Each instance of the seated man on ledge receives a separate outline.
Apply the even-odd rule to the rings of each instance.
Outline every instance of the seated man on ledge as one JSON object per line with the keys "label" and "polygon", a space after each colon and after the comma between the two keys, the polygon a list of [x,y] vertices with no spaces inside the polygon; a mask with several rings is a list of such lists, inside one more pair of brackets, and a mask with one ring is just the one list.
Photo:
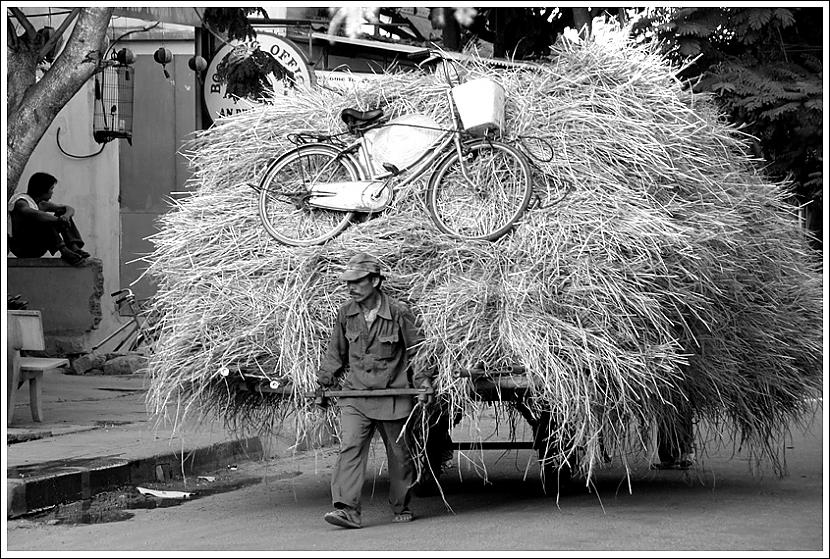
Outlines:
{"label": "seated man on ledge", "polygon": [[73,220],[74,209],[67,205],[50,202],[58,179],[47,173],[37,172],[29,180],[26,194],[20,193],[13,195],[8,203],[9,213],[9,230],[8,246],[11,253],[20,258],[41,258],[47,251],[53,255],[59,251],[63,260],[74,266],[80,266],[90,254],[83,250],[84,243]]}

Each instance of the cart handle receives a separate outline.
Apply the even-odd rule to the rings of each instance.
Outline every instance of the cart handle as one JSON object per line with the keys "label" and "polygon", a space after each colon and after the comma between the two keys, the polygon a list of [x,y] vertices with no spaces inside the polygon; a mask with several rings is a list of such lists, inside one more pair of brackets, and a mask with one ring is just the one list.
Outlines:
{"label": "cart handle", "polygon": [[458,378],[468,378],[475,379],[485,377],[508,376],[525,374],[527,372],[525,367],[520,365],[515,365],[509,368],[486,370],[480,367],[474,367],[469,369],[457,371],[454,375]]}
{"label": "cart handle", "polygon": [[424,394],[434,394],[433,389],[429,389],[423,388],[419,389],[413,388],[391,388],[389,389],[368,389],[360,390],[356,389],[348,390],[329,390],[323,389],[321,393],[312,393],[308,396],[339,397],[372,397],[395,396],[417,395]]}

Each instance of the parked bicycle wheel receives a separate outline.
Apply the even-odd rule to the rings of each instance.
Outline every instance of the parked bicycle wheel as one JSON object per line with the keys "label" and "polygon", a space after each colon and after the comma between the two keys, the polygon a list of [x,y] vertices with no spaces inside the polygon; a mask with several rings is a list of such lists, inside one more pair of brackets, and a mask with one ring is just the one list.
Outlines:
{"label": "parked bicycle wheel", "polygon": [[281,243],[294,246],[310,246],[322,243],[336,236],[349,225],[354,213],[328,210],[309,206],[308,201],[311,184],[359,180],[359,172],[355,164],[346,157],[338,157],[339,149],[329,145],[303,145],[285,154],[268,167],[260,183],[259,212],[262,222],[268,233]]}
{"label": "parked bicycle wheel", "polygon": [[154,345],[158,342],[161,326],[158,312],[154,310],[143,310],[140,314],[140,322],[141,326],[134,332],[135,337],[129,347],[130,351],[147,352],[152,352]]}
{"label": "parked bicycle wheel", "polygon": [[[530,167],[524,155],[513,147],[498,141],[476,140],[465,144],[463,162],[457,152],[446,157],[437,167],[430,179],[427,196],[428,208],[431,217],[439,229],[445,233],[461,238],[475,240],[496,240],[511,230],[527,208],[532,194]],[[462,165],[469,180],[462,173]]]}

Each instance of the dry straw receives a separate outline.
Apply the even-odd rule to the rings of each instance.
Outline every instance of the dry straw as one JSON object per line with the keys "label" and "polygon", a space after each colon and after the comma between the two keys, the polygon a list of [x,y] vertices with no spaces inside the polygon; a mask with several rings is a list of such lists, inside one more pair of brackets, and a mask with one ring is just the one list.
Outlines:
{"label": "dry straw", "polygon": [[[324,246],[292,249],[270,238],[258,219],[255,191],[250,188],[272,159],[292,147],[286,135],[302,130],[341,134],[340,110],[382,108],[388,114],[424,113],[446,126],[451,125],[442,81],[427,73],[401,72],[342,93],[320,90],[278,98],[274,103],[223,119],[196,136],[185,151],[194,172],[186,190],[160,220],[147,272],[159,284],[155,306],[163,317],[161,336],[151,360],[150,408],[160,414],[176,403],[175,421],[187,414],[221,418],[241,431],[270,431],[290,424],[299,440],[315,437],[322,415],[308,399],[337,308],[347,297],[335,278],[349,256],[366,249],[385,263],[388,293],[410,304],[422,320],[426,338],[414,365],[437,367],[438,388],[456,410],[475,418],[480,408],[456,373],[481,361],[493,368],[524,365],[530,387],[525,405],[530,414],[549,413],[562,456],[582,448],[581,472],[588,480],[606,453],[627,463],[651,453],[655,425],[672,423],[679,407],[691,406],[710,431],[781,468],[784,438],[793,422],[804,421],[821,389],[821,280],[816,261],[788,204],[786,188],[763,177],[747,154],[745,137],[724,122],[709,100],[681,86],[667,62],[653,52],[618,41],[558,46],[551,63],[528,69],[493,70],[481,61],[459,65],[468,78],[489,74],[506,88],[507,139],[535,156],[534,186],[541,200],[513,233],[495,242],[464,242],[441,235],[426,216],[421,199],[423,183],[397,195],[392,209],[351,227]],[[273,380],[291,390],[288,396],[261,395],[255,388]]]}

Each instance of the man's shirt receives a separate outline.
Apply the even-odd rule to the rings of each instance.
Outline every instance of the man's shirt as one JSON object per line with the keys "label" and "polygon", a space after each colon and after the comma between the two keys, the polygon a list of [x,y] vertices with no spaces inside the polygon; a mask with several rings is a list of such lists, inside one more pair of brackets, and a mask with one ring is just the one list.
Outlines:
{"label": "man's shirt", "polygon": [[17,193],[10,198],[8,202],[8,222],[7,229],[9,237],[14,238],[15,236],[14,232],[17,228],[17,238],[24,236],[26,232],[21,230],[25,225],[19,211],[15,211],[17,202],[22,200],[30,209],[39,210],[37,202],[30,196],[24,193]]}
{"label": "man's shirt", "polygon": [[[359,305],[352,300],[339,309],[332,335],[318,375],[322,383],[330,384],[344,374],[343,389],[371,389],[419,387],[420,383],[427,374],[420,372],[409,378],[409,364],[423,338],[414,316],[406,305],[381,293],[380,304],[375,318],[369,326]],[[340,397],[337,402],[341,406],[351,406],[370,418],[383,420],[400,419],[408,416],[413,407],[413,398],[409,396],[394,397]]]}

